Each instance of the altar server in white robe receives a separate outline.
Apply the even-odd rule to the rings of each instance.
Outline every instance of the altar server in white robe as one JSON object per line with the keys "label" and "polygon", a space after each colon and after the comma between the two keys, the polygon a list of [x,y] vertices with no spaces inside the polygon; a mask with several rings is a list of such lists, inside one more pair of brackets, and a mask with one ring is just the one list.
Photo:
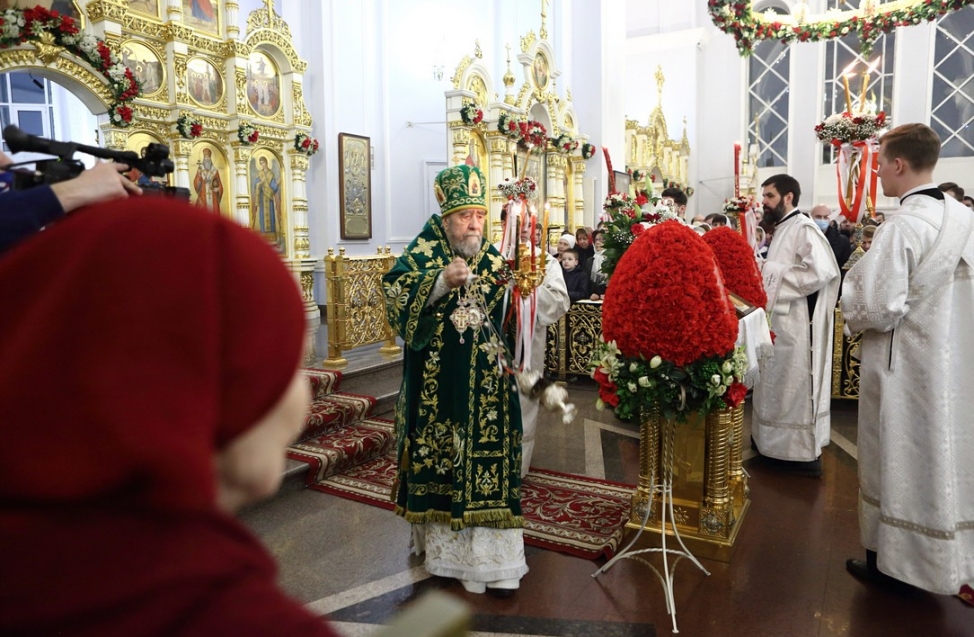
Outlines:
{"label": "altar server in white robe", "polygon": [[894,128],[880,139],[879,176],[885,196],[900,197],[900,207],[877,229],[871,249],[848,272],[843,287],[842,310],[849,331],[862,331],[858,439],[860,533],[868,560],[848,560],[847,567],[854,575],[868,581],[895,586],[904,582],[935,593],[952,594],[974,581],[974,392],[970,386],[974,375],[974,214],[956,200],[943,196],[932,180],[941,145],[936,132],[923,124],[907,124]]}
{"label": "altar server in white robe", "polygon": [[[535,329],[531,347],[531,359],[524,369],[540,371],[543,375],[547,328],[558,321],[570,308],[570,301],[561,266],[557,259],[547,256],[545,276],[542,283],[536,290],[536,310]],[[519,394],[523,433],[521,478],[528,473],[535,446],[538,416],[540,405],[538,399],[533,399],[522,392]],[[537,225],[536,230],[536,255],[541,255],[541,227]],[[526,242],[530,240],[530,229],[525,226],[521,231],[521,241]],[[506,219],[507,207],[502,212],[502,223]],[[494,246],[499,248],[499,243]]]}
{"label": "altar server in white robe", "polygon": [[754,389],[752,436],[759,454],[782,462],[773,463],[779,468],[804,475],[821,476],[821,451],[830,441],[830,400],[833,315],[840,284],[840,272],[828,241],[810,218],[799,211],[800,184],[790,175],[778,174],[763,182],[764,223],[774,225],[774,236],[766,258],[761,267],[768,300],[771,328],[775,335],[773,359],[761,369],[761,380]]}

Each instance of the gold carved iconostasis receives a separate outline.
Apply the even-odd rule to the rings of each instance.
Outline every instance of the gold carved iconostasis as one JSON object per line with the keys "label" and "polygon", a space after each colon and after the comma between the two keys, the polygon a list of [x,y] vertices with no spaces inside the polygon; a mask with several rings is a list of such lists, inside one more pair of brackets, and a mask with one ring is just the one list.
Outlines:
{"label": "gold carved iconostasis", "polygon": [[[452,78],[453,89],[445,92],[448,127],[448,145],[449,165],[461,164],[470,157],[483,171],[489,196],[491,234],[497,239],[501,233],[500,212],[507,198],[497,187],[504,181],[530,177],[537,186],[534,202],[540,211],[547,203],[549,210],[549,232],[556,236],[563,229],[573,230],[585,224],[585,204],[582,182],[586,165],[580,151],[588,137],[580,135],[570,89],[560,95],[556,82],[561,73],[555,63],[556,58],[545,28],[545,14],[543,14],[539,38],[532,30],[520,39],[520,51],[515,60],[521,67],[521,83],[511,68],[511,46],[507,47],[506,71],[502,79],[504,94],[502,98],[497,93],[498,88],[483,60],[482,47],[477,43],[473,54],[465,56],[459,63]],[[512,122],[538,122],[544,127],[548,139],[528,152],[513,129]]]}
{"label": "gold carved iconostasis", "polygon": [[[275,12],[273,0],[264,0],[264,7],[250,13],[241,26],[238,3],[231,0],[93,0],[85,1],[0,0],[0,11],[5,23],[0,35],[0,72],[20,71],[58,83],[98,118],[99,146],[142,153],[150,143],[168,146],[175,170],[167,176],[148,176],[134,169],[129,176],[145,187],[172,186],[188,189],[191,203],[249,226],[275,247],[299,279],[308,321],[307,348],[309,360],[313,360],[320,315],[313,292],[315,263],[310,254],[306,176],[310,159],[319,148],[311,133],[312,120],[303,101],[305,63],[293,48],[289,25]],[[71,129],[54,137],[70,141]]]}
{"label": "gold carved iconostasis", "polygon": [[662,97],[665,80],[661,67],[658,65],[655,76],[658,92],[658,103],[651,113],[647,125],[642,125],[636,120],[627,120],[625,132],[626,140],[626,164],[629,174],[642,177],[638,181],[634,176],[632,186],[658,195],[667,185],[674,185],[684,191],[688,196],[692,195],[692,188],[688,188],[688,172],[690,149],[686,128],[686,117],[681,140],[670,139],[666,121],[662,106]]}
{"label": "gold carved iconostasis", "polygon": [[[273,0],[264,0],[264,7],[252,12],[241,26],[238,2],[227,0],[95,0],[85,1],[0,0],[0,11],[15,10],[34,27],[24,43],[5,41],[12,45],[0,51],[0,72],[23,70],[58,83],[80,99],[98,119],[101,146],[140,152],[151,142],[168,145],[176,170],[167,177],[131,174],[145,186],[152,182],[189,189],[191,203],[239,221],[262,234],[301,274],[306,301],[312,301],[308,214],[305,182],[310,158],[319,146],[311,136],[312,120],[304,104],[303,84],[306,65],[293,48],[289,25],[275,12]],[[128,71],[139,83],[138,91],[123,92]]]}

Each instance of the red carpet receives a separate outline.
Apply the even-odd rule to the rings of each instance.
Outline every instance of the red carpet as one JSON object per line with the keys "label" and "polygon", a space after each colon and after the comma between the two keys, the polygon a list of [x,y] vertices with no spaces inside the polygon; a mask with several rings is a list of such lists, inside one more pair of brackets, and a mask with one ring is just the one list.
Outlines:
{"label": "red carpet", "polygon": [[[525,518],[524,538],[527,544],[591,559],[601,556],[611,557],[618,547],[628,516],[633,487],[585,477],[532,469],[522,483],[522,511]],[[344,473],[332,476],[311,485],[313,489],[390,510],[394,508],[390,495],[396,467],[394,453],[389,453],[352,468]]]}

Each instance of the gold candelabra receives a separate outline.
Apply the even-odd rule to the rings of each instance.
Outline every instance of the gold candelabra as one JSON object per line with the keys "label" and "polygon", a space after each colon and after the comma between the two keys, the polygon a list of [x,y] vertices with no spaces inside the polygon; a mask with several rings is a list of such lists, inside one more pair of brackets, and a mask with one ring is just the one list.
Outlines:
{"label": "gold candelabra", "polygon": [[540,255],[533,255],[528,244],[520,244],[513,272],[514,280],[522,297],[527,297],[541,284],[545,276],[547,251],[542,250]]}

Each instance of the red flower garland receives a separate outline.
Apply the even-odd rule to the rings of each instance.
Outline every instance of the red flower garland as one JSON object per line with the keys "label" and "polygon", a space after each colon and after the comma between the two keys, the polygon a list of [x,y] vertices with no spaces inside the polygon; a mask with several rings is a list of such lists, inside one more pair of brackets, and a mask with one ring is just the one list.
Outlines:
{"label": "red flower garland", "polygon": [[713,252],[693,230],[677,221],[668,221],[645,230],[625,253],[616,268],[603,305],[603,334],[606,341],[614,341],[625,356],[651,358],[657,355],[679,367],[707,356],[724,356],[733,351],[738,334],[738,322],[733,308],[728,299]]}
{"label": "red flower garland", "polygon": [[767,296],[753,251],[740,233],[725,226],[716,228],[703,235],[703,240],[711,247],[719,265],[727,289],[736,294],[752,305],[766,309]]}

